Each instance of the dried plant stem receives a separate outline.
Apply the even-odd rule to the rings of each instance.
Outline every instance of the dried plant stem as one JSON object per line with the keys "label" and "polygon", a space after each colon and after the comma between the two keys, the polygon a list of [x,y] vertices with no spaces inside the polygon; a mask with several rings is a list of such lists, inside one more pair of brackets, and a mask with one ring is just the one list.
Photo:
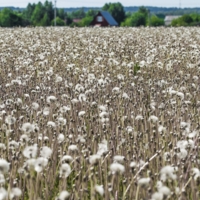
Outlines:
{"label": "dried plant stem", "polygon": [[150,161],[148,161],[143,165],[132,179],[126,190],[123,195],[123,200],[125,200],[126,195],[128,191],[133,183],[133,182],[137,177],[138,175],[149,163],[151,161],[160,153],[160,151],[158,152],[152,156],[149,160]]}

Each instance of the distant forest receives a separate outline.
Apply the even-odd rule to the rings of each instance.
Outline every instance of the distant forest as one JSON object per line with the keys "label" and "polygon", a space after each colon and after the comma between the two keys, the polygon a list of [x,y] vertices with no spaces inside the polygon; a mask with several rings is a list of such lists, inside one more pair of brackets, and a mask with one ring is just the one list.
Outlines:
{"label": "distant forest", "polygon": [[[190,8],[186,8],[168,7],[159,7],[145,6],[147,9],[151,11],[151,13],[157,14],[172,15],[181,15],[195,13],[200,13],[200,7]],[[65,12],[69,12],[69,13],[78,11],[78,10],[82,9],[85,11],[83,12],[88,12],[90,10],[100,10],[103,8],[99,7],[78,7],[76,8],[62,8],[60,9],[64,9]],[[132,6],[126,7],[125,5],[124,10],[126,12],[136,12],[138,11],[140,7],[136,6]],[[8,8],[15,11],[22,11],[26,9],[27,8],[11,7],[0,7],[0,11],[1,10],[5,8]]]}
{"label": "distant forest", "polygon": [[130,7],[125,7],[120,3],[106,3],[102,8],[94,7],[68,8],[56,8],[56,18],[54,12],[54,6],[52,2],[47,0],[43,3],[39,2],[34,4],[29,3],[26,8],[8,7],[0,7],[0,27],[16,27],[20,26],[24,27],[29,26],[68,26],[75,27],[73,26],[81,27],[90,26],[91,22],[98,12],[102,10],[109,12],[114,18],[120,26],[128,27],[149,26],[161,26],[166,25],[164,20],[166,15],[175,15],[180,17],[169,22],[168,21],[168,25],[173,26],[200,26],[200,8],[176,8],[154,7],[143,7],[145,6],[138,7],[134,6]]}

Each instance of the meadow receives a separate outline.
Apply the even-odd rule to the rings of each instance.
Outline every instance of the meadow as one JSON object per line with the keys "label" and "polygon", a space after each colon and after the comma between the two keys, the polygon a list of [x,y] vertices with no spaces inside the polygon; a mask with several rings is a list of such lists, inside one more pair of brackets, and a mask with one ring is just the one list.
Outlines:
{"label": "meadow", "polygon": [[188,28],[148,28],[54,28],[41,28],[0,28],[0,200],[12,200],[63,200],[67,199],[76,200],[133,200],[200,200],[200,77],[200,33],[198,27]]}

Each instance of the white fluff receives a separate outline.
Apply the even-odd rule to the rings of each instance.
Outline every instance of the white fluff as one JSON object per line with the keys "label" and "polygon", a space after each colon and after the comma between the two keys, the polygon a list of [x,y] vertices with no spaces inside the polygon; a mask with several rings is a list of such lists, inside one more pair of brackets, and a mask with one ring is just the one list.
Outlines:
{"label": "white fluff", "polygon": [[118,173],[123,174],[125,172],[125,168],[122,164],[118,163],[113,163],[110,165],[110,169],[112,173],[113,174]]}
{"label": "white fluff", "polygon": [[43,147],[42,147],[40,151],[40,155],[45,158],[50,158],[51,157],[52,151],[49,147],[45,146]]}
{"label": "white fluff", "polygon": [[56,200],[66,200],[70,195],[71,194],[67,191],[62,191],[58,197],[57,196]]}
{"label": "white fluff", "polygon": [[142,187],[143,186],[148,186],[150,182],[151,179],[148,177],[146,178],[142,178],[138,180],[138,185]]}
{"label": "white fluff", "polygon": [[162,168],[160,172],[161,175],[160,180],[164,182],[168,179],[170,179],[175,180],[177,177],[175,173],[174,175],[175,169],[175,168],[171,166],[166,166]]}
{"label": "white fluff", "polygon": [[99,161],[98,160],[102,159],[101,158],[101,156],[97,154],[93,155],[92,154],[89,158],[89,160],[90,164],[94,165],[95,164]]}
{"label": "white fluff", "polygon": [[69,164],[65,163],[63,164],[62,164],[60,168],[60,172],[59,172],[61,177],[66,178],[70,175],[71,171],[71,168]]}
{"label": "white fluff", "polygon": [[104,190],[103,185],[95,185],[95,189],[97,193],[98,192],[100,195],[101,196],[105,195],[104,194]]}

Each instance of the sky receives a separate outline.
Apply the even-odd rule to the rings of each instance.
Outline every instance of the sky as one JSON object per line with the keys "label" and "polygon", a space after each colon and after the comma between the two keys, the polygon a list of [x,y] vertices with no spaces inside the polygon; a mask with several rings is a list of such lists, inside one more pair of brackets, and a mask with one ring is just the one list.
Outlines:
{"label": "sky", "polygon": [[[136,0],[110,0],[57,0],[57,7],[60,8],[79,7],[101,7],[106,3],[111,2],[120,2],[124,6],[148,6],[167,7],[182,7],[180,8],[189,7],[200,7],[200,0],[164,0]],[[8,6],[21,7],[25,7],[30,3],[36,3],[40,1],[38,0],[0,0],[0,7]],[[40,0],[42,3],[46,0]],[[53,4],[56,0],[52,0]]]}

